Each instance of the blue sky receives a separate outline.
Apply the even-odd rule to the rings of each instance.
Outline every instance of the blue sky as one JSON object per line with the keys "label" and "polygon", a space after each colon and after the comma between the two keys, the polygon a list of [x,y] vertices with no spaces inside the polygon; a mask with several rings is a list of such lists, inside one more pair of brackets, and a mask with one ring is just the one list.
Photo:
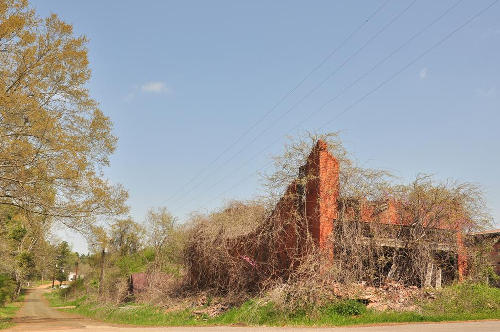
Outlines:
{"label": "blue sky", "polygon": [[[122,183],[130,192],[131,216],[142,222],[148,208],[163,205],[180,218],[192,211],[209,211],[229,199],[249,199],[260,192],[259,172],[267,167],[270,155],[280,152],[287,135],[296,135],[307,130],[339,131],[346,146],[363,166],[388,169],[405,182],[422,172],[435,174],[437,179],[453,178],[482,185],[493,217],[500,221],[500,4],[493,6],[446,41],[410,65],[393,79],[353,107],[348,108],[491,2],[486,0],[462,1],[438,21],[371,72],[372,67],[453,6],[458,1],[315,1],[84,1],[38,0],[31,3],[42,16],[55,12],[74,26],[76,34],[85,34],[89,39],[90,64],[93,75],[88,87],[104,112],[112,118],[119,143],[106,174],[112,181]],[[373,13],[381,9],[330,58],[250,132],[216,161],[212,162],[271,108]],[[85,243],[72,234],[61,231],[62,236],[72,241],[76,250],[86,251]],[[348,89],[343,89],[368,71],[364,78]],[[325,102],[338,95],[335,101],[320,109]],[[188,182],[203,169],[198,181]]]}

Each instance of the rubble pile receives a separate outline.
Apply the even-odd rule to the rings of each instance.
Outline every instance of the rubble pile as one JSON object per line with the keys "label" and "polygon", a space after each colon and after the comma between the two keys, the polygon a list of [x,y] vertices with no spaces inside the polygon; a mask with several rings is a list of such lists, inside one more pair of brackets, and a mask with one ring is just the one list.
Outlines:
{"label": "rubble pile", "polygon": [[383,311],[387,310],[402,311],[417,311],[418,307],[415,303],[419,300],[427,298],[431,298],[435,297],[434,293],[430,291],[425,291],[415,286],[406,286],[400,283],[394,282],[388,282],[378,287],[368,286],[362,283],[351,285],[336,284],[333,290],[334,294],[340,298],[356,299],[366,304],[368,308]]}

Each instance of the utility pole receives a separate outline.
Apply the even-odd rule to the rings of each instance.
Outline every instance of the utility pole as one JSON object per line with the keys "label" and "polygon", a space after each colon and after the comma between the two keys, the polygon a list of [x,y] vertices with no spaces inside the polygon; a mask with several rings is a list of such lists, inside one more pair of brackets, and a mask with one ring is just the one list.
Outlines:
{"label": "utility pole", "polygon": [[58,266],[57,262],[55,265],[55,269],[53,273],[52,280],[52,289],[54,288],[55,284],[55,277]]}
{"label": "utility pole", "polygon": [[105,252],[105,248],[102,248],[101,257],[101,265],[99,283],[99,295],[102,295],[102,290],[104,275],[104,270]]}

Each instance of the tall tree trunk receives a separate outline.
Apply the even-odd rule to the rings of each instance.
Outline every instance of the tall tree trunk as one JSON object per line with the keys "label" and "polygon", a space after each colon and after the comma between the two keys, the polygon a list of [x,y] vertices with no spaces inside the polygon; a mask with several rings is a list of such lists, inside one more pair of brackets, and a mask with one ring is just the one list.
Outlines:
{"label": "tall tree trunk", "polygon": [[15,298],[17,298],[20,294],[21,290],[22,286],[21,288],[21,283],[19,280],[17,283],[16,281],[16,285]]}

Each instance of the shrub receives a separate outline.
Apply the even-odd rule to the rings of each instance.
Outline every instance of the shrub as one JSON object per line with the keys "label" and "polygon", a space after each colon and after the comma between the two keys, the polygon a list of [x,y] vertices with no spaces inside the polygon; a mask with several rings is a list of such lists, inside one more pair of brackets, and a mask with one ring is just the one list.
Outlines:
{"label": "shrub", "polygon": [[423,309],[430,314],[454,314],[458,315],[478,313],[485,313],[500,312],[500,289],[479,283],[466,282],[445,288],[437,294],[436,299],[427,302],[422,305]]}
{"label": "shrub", "polygon": [[335,303],[329,306],[326,306],[324,310],[325,313],[341,315],[342,316],[355,316],[360,315],[366,312],[366,306],[362,303],[355,300],[349,299],[347,300],[343,300]]}
{"label": "shrub", "polygon": [[265,220],[266,210],[261,204],[253,202],[246,203],[238,202],[232,202],[221,210],[208,215],[201,215],[193,217],[192,224],[184,252],[185,265],[187,270],[189,287],[196,290],[204,290],[211,289],[221,293],[234,292],[232,293],[255,291],[259,272],[260,272],[252,258],[243,254],[238,254],[235,244],[238,243],[240,247],[251,247],[256,241],[257,235],[247,239],[248,234],[257,229]]}
{"label": "shrub", "polygon": [[60,291],[60,295],[64,297],[73,296],[75,296],[85,290],[85,288],[84,279],[80,278],[71,282],[67,288],[61,288]]}
{"label": "shrub", "polygon": [[144,272],[147,268],[148,264],[154,260],[154,251],[150,248],[125,256],[121,256],[116,259],[115,265],[119,268],[121,276],[128,276],[132,273],[139,272]]}
{"label": "shrub", "polygon": [[15,292],[16,286],[14,281],[8,276],[4,274],[0,274],[0,306],[4,306],[7,301],[11,300]]}

